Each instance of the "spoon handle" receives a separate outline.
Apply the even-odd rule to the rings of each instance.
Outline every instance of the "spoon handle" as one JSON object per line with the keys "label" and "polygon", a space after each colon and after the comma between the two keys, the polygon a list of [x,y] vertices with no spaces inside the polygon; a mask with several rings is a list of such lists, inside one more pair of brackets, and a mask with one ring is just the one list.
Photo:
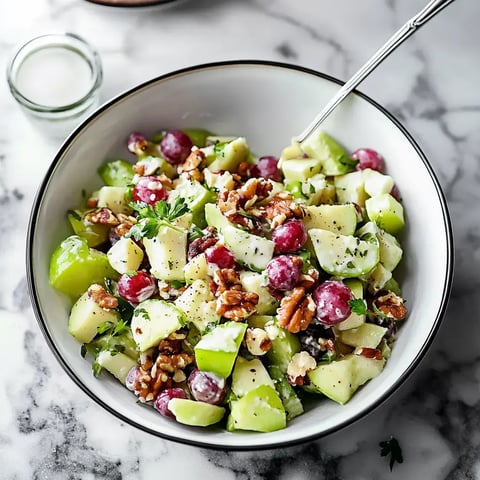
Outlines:
{"label": "spoon handle", "polygon": [[447,6],[455,0],[431,0],[424,8],[408,21],[377,51],[338,91],[334,97],[327,103],[322,111],[317,115],[309,126],[299,135],[294,139],[301,144],[310,135],[345,98],[360,83],[387,57],[401,44],[417,30]]}

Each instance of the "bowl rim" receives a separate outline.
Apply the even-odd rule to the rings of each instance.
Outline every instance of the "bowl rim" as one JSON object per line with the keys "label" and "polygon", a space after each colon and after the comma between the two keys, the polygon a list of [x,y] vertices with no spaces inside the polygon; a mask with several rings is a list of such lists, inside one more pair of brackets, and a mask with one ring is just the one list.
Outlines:
{"label": "bowl rim", "polygon": [[329,75],[306,67],[276,61],[244,59],[246,60],[229,60],[205,63],[195,65],[174,70],[141,83],[121,93],[102,105],[72,131],[57,151],[35,195],[29,220],[26,239],[26,269],[28,290],[35,316],[43,335],[55,357],[72,381],[97,404],[122,421],[151,435],[182,444],[215,450],[244,451],[263,450],[293,446],[324,437],[355,423],[375,410],[399,389],[416,368],[432,344],[439,329],[447,308],[453,280],[454,254],[453,241],[453,230],[446,199],[435,172],[421,149],[407,129],[390,111],[362,92],[354,89],[353,93],[370,104],[388,118],[401,132],[417,153],[431,178],[440,202],[446,237],[446,264],[445,279],[440,306],[425,341],[413,360],[398,379],[374,402],[343,422],[318,433],[299,438],[255,446],[241,445],[223,445],[177,437],[159,432],[143,425],[118,412],[82,383],[61,355],[49,333],[42,315],[33,276],[33,247],[36,227],[40,205],[51,175],[71,143],[82,129],[103,112],[121,100],[148,86],[177,76],[210,69],[240,66],[265,67],[290,70],[318,77],[343,87],[345,82]]}

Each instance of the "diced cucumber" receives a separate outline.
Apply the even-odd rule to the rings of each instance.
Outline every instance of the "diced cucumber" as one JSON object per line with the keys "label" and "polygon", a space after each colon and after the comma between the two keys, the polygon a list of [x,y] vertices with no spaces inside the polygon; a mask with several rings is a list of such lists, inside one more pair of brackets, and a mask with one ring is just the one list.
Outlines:
{"label": "diced cucumber", "polygon": [[183,312],[172,303],[166,302],[162,300],[150,299],[140,303],[134,310],[131,325],[133,336],[139,351],[144,351],[159,344],[161,341],[186,324],[186,320]]}
{"label": "diced cucumber", "polygon": [[346,174],[354,169],[356,162],[351,159],[343,148],[331,137],[323,131],[312,133],[303,143],[302,146],[303,151],[308,154],[308,156],[319,160],[322,165],[322,173],[328,176],[334,176]]}
{"label": "diced cucumber", "polygon": [[122,384],[125,384],[126,377],[131,369],[137,366],[137,362],[128,356],[120,352],[116,352],[114,353],[108,350],[104,350],[99,353],[96,358],[96,362],[117,378]]}
{"label": "diced cucumber", "polygon": [[274,251],[274,242],[263,237],[257,236],[244,231],[229,225],[223,228],[223,237],[225,245],[231,252],[237,260],[252,269],[258,271],[263,271],[267,266],[268,262],[272,259]]}
{"label": "diced cucumber", "polygon": [[256,308],[257,315],[269,315],[275,313],[279,304],[276,298],[271,295],[268,288],[265,284],[265,279],[262,274],[254,272],[242,271],[240,274],[240,280],[243,290],[257,294],[259,298]]}
{"label": "diced cucumber", "polygon": [[355,232],[357,224],[357,214],[355,206],[353,204],[333,205],[324,204],[324,205],[306,207],[306,214],[303,221],[307,230],[314,229],[321,229],[328,230],[335,233],[339,233],[345,235],[353,235]]}
{"label": "diced cucumber", "polygon": [[274,383],[275,388],[281,399],[287,415],[287,420],[290,420],[302,414],[304,410],[302,403],[292,386],[289,383],[285,374],[279,366],[275,365],[268,365],[268,371]]}
{"label": "diced cucumber", "polygon": [[86,291],[75,303],[72,308],[69,318],[68,327],[70,334],[80,342],[85,343],[91,342],[96,335],[98,326],[105,322],[109,322],[116,324],[120,318],[119,313],[115,310],[107,310],[100,307],[89,295]]}
{"label": "diced cucumber", "polygon": [[341,332],[338,337],[341,342],[354,347],[360,347],[377,348],[381,341],[387,331],[386,328],[370,323],[363,323],[361,326],[347,330]]}
{"label": "diced cucumber", "polygon": [[184,268],[187,262],[187,241],[188,233],[186,229],[178,228],[172,228],[166,225],[160,227],[157,235],[151,239],[147,238],[142,239],[151,267],[151,273],[158,279],[168,281],[177,280],[184,281]]}
{"label": "diced cucumber", "polygon": [[225,408],[223,407],[193,400],[180,398],[172,398],[168,403],[168,408],[175,416],[176,421],[185,425],[205,427],[218,423],[223,417],[225,413]]}
{"label": "diced cucumber", "polygon": [[261,361],[259,359],[255,358],[249,361],[244,358],[239,356],[236,361],[232,374],[232,382],[231,386],[232,390],[238,398],[242,397],[252,390],[261,385],[268,385],[274,388],[274,384],[268,372]]}
{"label": "diced cucumber", "polygon": [[312,229],[308,232],[312,241],[317,259],[322,269],[331,274],[341,277],[356,277],[368,273],[373,270],[379,261],[379,247],[377,238],[373,235],[369,236],[364,240],[354,236],[337,234],[326,230],[318,229]]}
{"label": "diced cucumber", "polygon": [[120,213],[125,214],[130,214],[132,210],[128,203],[126,196],[128,189],[127,187],[117,186],[104,186],[99,189],[98,194],[98,202],[97,206],[100,208],[104,207],[109,208],[112,212],[116,214]]}
{"label": "diced cucumber", "polygon": [[123,236],[107,251],[107,256],[111,266],[118,272],[121,274],[138,270],[143,260],[144,254],[140,247],[130,238]]}
{"label": "diced cucumber", "polygon": [[131,184],[134,174],[133,165],[125,160],[117,159],[106,163],[100,166],[98,170],[99,175],[107,186],[126,187]]}
{"label": "diced cucumber", "polygon": [[209,325],[219,324],[220,316],[216,312],[216,303],[207,283],[202,280],[195,280],[174,302],[177,307],[184,312],[187,321],[192,322],[202,335]]}

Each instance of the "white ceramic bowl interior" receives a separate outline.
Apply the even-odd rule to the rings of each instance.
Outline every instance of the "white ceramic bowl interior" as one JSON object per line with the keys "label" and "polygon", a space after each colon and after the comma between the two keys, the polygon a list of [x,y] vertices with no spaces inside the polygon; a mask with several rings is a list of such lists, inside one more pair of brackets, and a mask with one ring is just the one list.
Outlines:
{"label": "white ceramic bowl interior", "polygon": [[258,155],[277,154],[306,126],[339,86],[334,80],[310,71],[285,65],[256,62],[236,62],[195,67],[152,80],[118,97],[96,112],[73,133],[61,148],[41,187],[33,210],[29,232],[27,262],[30,290],[38,320],[52,349],[69,375],[95,401],[126,422],[157,435],[182,442],[209,447],[241,449],[265,448],[296,443],[339,429],[368,412],[395,390],[417,363],[432,340],[446,306],[452,273],[452,246],[451,229],[444,198],[430,166],[410,136],[389,114],[363,95],[353,94],[335,111],[322,127],[351,151],[359,147],[371,147],[382,153],[386,160],[388,173],[393,176],[403,197],[407,226],[402,239],[405,255],[399,276],[410,313],[401,330],[384,372],[359,390],[348,404],[341,406],[322,397],[307,406],[306,413],[292,421],[285,430],[269,433],[230,433],[220,429],[190,428],[164,418],[150,408],[137,406],[135,396],[107,374],[98,379],[93,377],[90,362],[80,357],[80,346],[67,332],[67,321],[70,304],[64,296],[51,288],[48,282],[49,258],[56,245],[70,233],[65,216],[66,209],[79,205],[82,188],[91,191],[100,185],[96,172],[98,166],[108,158],[133,158],[125,148],[125,139],[134,130],[150,135],[162,129],[175,128],[202,127],[219,134],[245,136],[253,151]]}

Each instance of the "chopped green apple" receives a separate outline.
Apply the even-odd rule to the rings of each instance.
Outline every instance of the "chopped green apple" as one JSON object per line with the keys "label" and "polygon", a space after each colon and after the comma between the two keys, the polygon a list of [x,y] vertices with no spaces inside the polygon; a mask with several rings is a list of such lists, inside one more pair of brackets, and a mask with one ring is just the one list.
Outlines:
{"label": "chopped green apple", "polygon": [[121,274],[138,270],[143,260],[144,254],[141,248],[130,238],[123,236],[111,247],[107,253],[107,256],[111,266],[118,272]]}
{"label": "chopped green apple", "polygon": [[223,237],[225,245],[231,252],[235,256],[236,260],[257,271],[264,271],[274,254],[274,242],[263,237],[257,236],[229,225],[223,228]]}
{"label": "chopped green apple", "polygon": [[78,298],[91,284],[96,283],[103,284],[104,278],[111,278],[116,279],[119,275],[110,265],[106,254],[89,247],[86,239],[75,235],[73,235],[63,240],[53,253],[50,261],[49,278],[49,282],[53,287],[74,298]]}
{"label": "chopped green apple", "polygon": [[364,323],[356,328],[342,331],[338,337],[342,343],[355,347],[377,348],[388,329],[381,326],[369,323]]}
{"label": "chopped green apple", "polygon": [[[341,331],[359,327],[365,322],[366,318],[366,314],[360,314],[352,312],[347,319],[339,323],[335,327],[335,331]],[[353,278],[345,279],[344,282],[350,289],[354,295],[355,299],[363,299],[364,295],[363,289],[364,290],[363,284],[360,280]]]}
{"label": "chopped green apple", "polygon": [[268,372],[261,361],[257,358],[249,360],[239,356],[236,361],[232,374],[232,382],[231,386],[232,390],[237,397],[242,397],[252,390],[261,385],[268,385],[274,388],[274,384]]}
{"label": "chopped green apple", "polygon": [[364,207],[366,201],[369,197],[364,188],[364,179],[361,171],[356,171],[340,176],[336,176],[334,180],[338,202],[341,204],[354,203],[362,207]]}
{"label": "chopped green apple", "polygon": [[129,372],[129,371],[137,365],[137,362],[123,353],[119,352],[113,352],[108,350],[104,350],[99,353],[96,358],[96,362],[117,378],[123,385]]}
{"label": "chopped green apple", "polygon": [[311,229],[308,232],[313,244],[316,256],[319,263],[323,270],[330,274],[344,278],[355,277],[368,273],[373,270],[379,261],[379,247],[377,238],[372,235],[363,240],[355,236],[336,234],[327,230],[317,229]]}
{"label": "chopped green apple", "polygon": [[268,371],[274,383],[275,388],[281,399],[287,415],[287,420],[290,420],[302,414],[304,410],[302,403],[295,391],[288,381],[285,372],[277,365],[268,365]]}
{"label": "chopped green apple", "polygon": [[366,211],[369,219],[375,222],[377,225],[388,233],[395,235],[399,233],[403,228],[405,223],[403,207],[393,196],[388,193],[385,193],[368,199],[365,203]]}
{"label": "chopped green apple", "polygon": [[216,312],[216,302],[211,292],[207,282],[200,280],[195,280],[175,301],[176,306],[183,311],[188,321],[193,323],[202,335],[208,327],[219,323],[221,317]]}
{"label": "chopped green apple", "polygon": [[231,411],[228,426],[231,430],[247,430],[263,432],[270,432],[282,429],[286,427],[286,413],[279,395],[273,387],[268,385],[262,385],[250,391],[240,399],[231,402]]}
{"label": "chopped green apple", "polygon": [[339,233],[345,235],[353,235],[355,232],[357,224],[357,212],[355,206],[352,204],[336,205],[322,204],[324,205],[312,206],[306,206],[306,214],[303,221],[307,230],[314,229],[321,229],[328,230],[335,233]]}
{"label": "chopped green apple", "polygon": [[115,310],[108,310],[101,307],[91,298],[88,292],[85,292],[75,303],[72,308],[69,318],[68,327],[69,333],[81,343],[90,343],[97,334],[97,330],[100,325],[105,322],[110,322],[115,325],[119,320],[121,315]]}
{"label": "chopped green apple", "polygon": [[244,137],[239,137],[234,140],[224,144],[220,143],[214,146],[215,160],[209,164],[208,169],[214,172],[222,170],[235,171],[240,163],[248,160],[250,152],[249,148]]}
{"label": "chopped green apple", "polygon": [[210,279],[208,263],[205,254],[201,253],[202,254],[197,255],[190,260],[186,264],[183,268],[185,280],[186,283],[191,284],[196,280],[208,280]]}
{"label": "chopped green apple", "polygon": [[228,226],[233,226],[228,220],[221,212],[218,206],[214,204],[209,203],[205,205],[205,215],[206,221],[208,225],[215,228],[218,232],[222,232],[224,228]]}
{"label": "chopped green apple", "polygon": [[208,333],[204,335],[198,343],[194,347],[197,366],[200,370],[214,373],[221,377],[226,378],[231,374],[240,346],[246,331],[247,325],[243,323],[230,321],[217,326]]}
{"label": "chopped green apple", "polygon": [[358,355],[350,354],[329,363],[321,364],[307,374],[314,389],[340,404],[344,404],[348,402],[357,389],[366,382],[379,374],[383,369],[386,360],[378,360]]}
{"label": "chopped green apple", "polygon": [[367,169],[362,170],[362,174],[364,182],[364,187],[367,194],[372,197],[381,194],[390,193],[394,185],[393,177],[382,173],[378,171],[367,168]]}
{"label": "chopped green apple", "polygon": [[282,164],[282,171],[287,183],[298,181],[302,182],[307,180],[320,172],[322,168],[322,164],[315,158],[298,158],[285,161]]}
{"label": "chopped green apple", "polygon": [[223,407],[193,400],[180,398],[172,398],[168,403],[168,408],[173,414],[178,422],[187,425],[205,427],[218,423],[223,417],[225,413],[225,408]]}
{"label": "chopped green apple", "polygon": [[98,202],[97,206],[100,208],[105,207],[110,209],[113,213],[118,214],[120,213],[125,214],[130,214],[132,210],[127,199],[128,187],[116,186],[104,186],[99,189],[98,194]]}
{"label": "chopped green apple", "polygon": [[134,310],[131,325],[133,337],[137,345],[138,350],[142,352],[159,344],[165,338],[185,325],[186,321],[184,313],[172,303],[156,299],[150,299],[140,303]]}
{"label": "chopped green apple", "polygon": [[193,144],[198,147],[201,148],[205,146],[207,138],[211,137],[212,133],[204,129],[194,128],[196,129],[183,129],[183,132],[187,134],[190,138]]}
{"label": "chopped green apple", "polygon": [[93,224],[86,220],[86,214],[92,210],[83,211],[79,210],[70,210],[67,216],[70,223],[75,234],[86,239],[89,247],[96,247],[106,242],[109,234],[109,226],[98,224]]}
{"label": "chopped green apple", "polygon": [[374,294],[383,289],[387,282],[391,280],[393,274],[388,270],[380,263],[367,275],[363,277],[367,280],[367,288],[370,293]]}
{"label": "chopped green apple", "polygon": [[243,290],[257,294],[259,298],[256,307],[257,314],[262,315],[269,315],[275,313],[279,304],[278,300],[270,294],[270,293],[263,275],[259,273],[246,271],[242,271],[240,274],[240,280]]}
{"label": "chopped green apple", "polygon": [[126,187],[133,182],[132,180],[135,173],[132,164],[122,159],[118,159],[106,163],[99,167],[98,172],[99,175],[103,181],[107,186],[122,187]]}
{"label": "chopped green apple", "polygon": [[342,146],[341,146],[327,134],[321,131],[312,133],[303,143],[302,146],[303,151],[310,157],[319,160],[322,166],[322,173],[328,176],[334,176],[346,174],[354,169],[356,162],[352,160]]}

